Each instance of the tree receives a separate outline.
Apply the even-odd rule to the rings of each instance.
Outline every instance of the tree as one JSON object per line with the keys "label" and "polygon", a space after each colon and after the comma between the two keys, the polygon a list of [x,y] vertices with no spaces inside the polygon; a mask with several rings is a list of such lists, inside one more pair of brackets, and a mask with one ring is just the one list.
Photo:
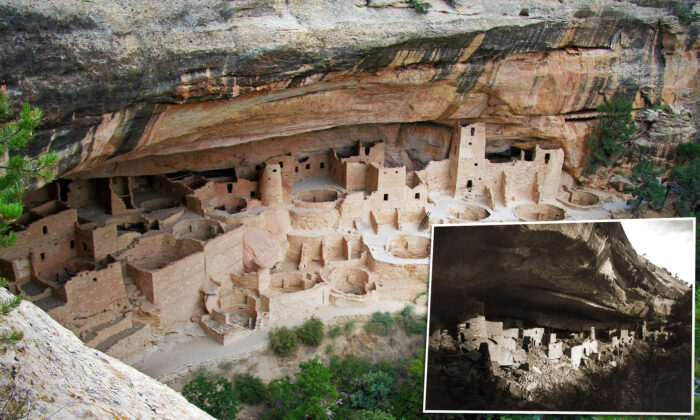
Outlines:
{"label": "tree", "polygon": [[201,373],[183,387],[182,395],[190,402],[218,419],[222,420],[235,419],[237,414],[240,410],[238,398],[231,382],[224,378],[220,378],[217,380],[209,379]]}
{"label": "tree", "polygon": [[298,365],[301,370],[296,376],[296,383],[292,382],[288,376],[271,382],[268,388],[268,399],[271,409],[265,413],[264,418],[271,419],[299,420],[304,419],[330,419],[330,411],[339,397],[337,390],[331,380],[332,376],[329,368],[325,366],[316,359],[311,359]]}
{"label": "tree", "polygon": [[635,214],[639,215],[643,204],[646,202],[651,209],[659,211],[663,209],[666,197],[665,190],[657,178],[659,171],[654,170],[654,163],[650,160],[645,158],[632,168],[632,178],[638,182],[638,186],[633,192],[635,198],[626,202],[633,207]]}
{"label": "tree", "polygon": [[677,199],[674,203],[675,209],[680,216],[697,215],[700,208],[700,158],[695,158],[683,166],[675,166],[671,172],[672,190]]}
{"label": "tree", "polygon": [[[16,242],[16,236],[11,229],[12,223],[23,214],[23,204],[22,199],[25,192],[25,185],[29,180],[37,178],[47,182],[53,181],[53,174],[51,168],[56,164],[57,154],[52,152],[33,158],[29,158],[17,152],[26,146],[34,137],[34,130],[38,125],[43,114],[38,108],[33,108],[27,103],[23,104],[20,114],[15,116],[10,108],[8,99],[4,89],[0,89],[0,155],[5,163],[0,166],[0,247],[10,247]],[[0,316],[7,316],[11,310],[17,307],[23,298],[21,294],[0,303]],[[5,331],[0,333],[0,343],[7,344],[14,343],[22,339],[23,335],[21,331]],[[6,279],[0,278],[0,287],[7,287],[8,283]]]}
{"label": "tree", "polygon": [[617,160],[625,149],[625,145],[630,139],[635,130],[635,127],[631,112],[633,107],[626,99],[620,98],[605,103],[596,108],[600,113],[598,117],[598,124],[590,138],[588,144],[592,151],[592,155],[587,158],[590,168],[594,169],[601,165],[610,166],[613,162]]}
{"label": "tree", "polygon": [[32,159],[17,152],[23,148],[34,138],[34,131],[43,115],[39,108],[33,108],[27,103],[23,104],[19,115],[15,116],[10,108],[8,99],[4,92],[0,91],[0,156],[5,157],[11,155],[4,165],[0,165],[0,169],[5,170],[0,177],[0,247],[10,247],[16,240],[15,234],[10,230],[12,222],[22,215],[23,209],[22,199],[25,192],[25,182],[37,178],[47,182],[52,181],[54,176],[52,170],[58,158],[55,150]]}
{"label": "tree", "polygon": [[234,376],[235,391],[238,398],[244,403],[252,405],[256,405],[262,402],[266,396],[266,390],[265,386],[260,379],[248,373],[238,374]]}

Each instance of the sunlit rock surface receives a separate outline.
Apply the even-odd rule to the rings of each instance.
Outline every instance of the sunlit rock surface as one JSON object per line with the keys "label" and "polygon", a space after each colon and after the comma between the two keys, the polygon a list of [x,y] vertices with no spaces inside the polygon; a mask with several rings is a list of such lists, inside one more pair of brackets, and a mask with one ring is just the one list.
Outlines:
{"label": "sunlit rock surface", "polygon": [[[6,346],[0,355],[0,386],[16,386],[15,393],[21,399],[27,398],[28,418],[37,419],[113,418],[144,419],[184,418],[191,419],[213,419],[208,415],[189,403],[177,392],[118,360],[85,345],[72,333],[60,325],[33,304],[26,301],[0,321],[0,330],[6,331],[11,329],[24,332],[24,337],[18,344]],[[5,289],[0,288],[0,299],[7,300],[10,296]]]}

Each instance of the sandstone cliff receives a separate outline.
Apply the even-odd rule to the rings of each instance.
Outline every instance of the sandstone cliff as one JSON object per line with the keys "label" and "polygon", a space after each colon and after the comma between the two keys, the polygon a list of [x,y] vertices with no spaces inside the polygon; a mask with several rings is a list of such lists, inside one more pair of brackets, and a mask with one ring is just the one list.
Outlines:
{"label": "sandstone cliff", "polygon": [[[467,295],[484,302],[487,315],[527,319],[541,326],[560,328],[586,328],[591,325],[607,327],[638,322],[643,320],[662,321],[668,316],[672,306],[688,289],[688,285],[639,256],[628,240],[620,223],[595,223],[481,226],[439,228],[436,232],[433,259],[433,288],[437,302],[450,302],[456,289],[465,289]],[[459,311],[460,303],[444,304],[443,320],[457,315],[448,312]],[[441,248],[440,244],[450,244]]]}
{"label": "sandstone cliff", "polygon": [[[638,0],[619,1],[545,0],[433,1],[429,14],[419,14],[401,1],[242,0],[238,1],[206,0],[126,1],[9,0],[0,5],[0,79],[16,102],[27,100],[42,108],[47,114],[33,151],[56,149],[61,153],[60,173],[78,177],[171,172],[183,169],[202,170],[256,163],[256,156],[236,145],[302,136],[320,147],[339,146],[354,140],[353,133],[372,131],[396,150],[391,162],[416,166],[427,142],[439,158],[444,146],[444,125],[463,118],[488,122],[491,148],[561,146],[566,152],[565,168],[575,175],[581,170],[593,109],[607,98],[626,97],[638,108],[661,101],[691,109],[698,125],[698,23],[683,26],[671,12],[673,2]],[[401,131],[424,132],[418,140],[400,140]]]}
{"label": "sandstone cliff", "polygon": [[[4,331],[11,329],[22,331],[25,336],[17,345],[5,346],[0,355],[0,384],[3,388],[15,386],[15,394],[21,398],[28,397],[29,418],[36,419],[114,418],[125,419],[211,419],[212,417],[190,404],[178,393],[157,381],[121,362],[94,349],[87,347],[72,333],[60,325],[32,303],[24,301],[20,306],[0,321],[0,328]],[[0,299],[7,300],[9,295],[5,289],[0,288]]]}

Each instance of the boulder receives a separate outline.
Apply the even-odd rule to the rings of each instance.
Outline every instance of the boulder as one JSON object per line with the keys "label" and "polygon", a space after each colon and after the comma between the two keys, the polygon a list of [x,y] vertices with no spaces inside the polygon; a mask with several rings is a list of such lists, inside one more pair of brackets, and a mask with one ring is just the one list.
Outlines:
{"label": "boulder", "polygon": [[283,259],[284,255],[284,251],[274,236],[267,231],[251,227],[248,227],[243,237],[243,264],[246,272],[255,272],[264,268],[269,269]]}

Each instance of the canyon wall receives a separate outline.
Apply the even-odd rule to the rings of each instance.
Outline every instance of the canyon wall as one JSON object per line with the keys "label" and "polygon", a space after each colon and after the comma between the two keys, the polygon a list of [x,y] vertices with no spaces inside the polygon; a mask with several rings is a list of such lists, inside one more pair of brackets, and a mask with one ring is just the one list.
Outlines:
{"label": "canyon wall", "polygon": [[0,84],[5,84],[13,102],[29,101],[46,112],[31,154],[55,148],[60,154],[59,173],[73,178],[162,173],[258,164],[251,143],[282,150],[295,138],[312,150],[348,145],[370,132],[370,139],[387,141],[388,162],[413,168],[425,164],[423,154],[441,155],[445,150],[445,127],[460,119],[487,122],[490,149],[561,147],[565,150],[565,169],[575,175],[580,173],[596,105],[619,96],[634,102],[636,109],[662,102],[689,108],[698,127],[698,23],[683,25],[673,13],[673,1],[552,0],[433,1],[429,14],[419,14],[404,2],[292,0],[236,1],[208,0],[89,2],[9,0],[0,6],[4,18],[0,25]]}

